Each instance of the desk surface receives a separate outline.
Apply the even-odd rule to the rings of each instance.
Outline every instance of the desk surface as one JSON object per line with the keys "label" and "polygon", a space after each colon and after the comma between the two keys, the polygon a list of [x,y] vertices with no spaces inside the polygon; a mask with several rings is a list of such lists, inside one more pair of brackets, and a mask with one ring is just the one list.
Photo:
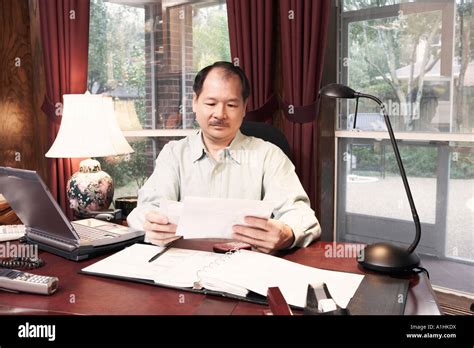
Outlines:
{"label": "desk surface", "polygon": [[[40,256],[47,263],[44,267],[29,272],[59,277],[59,290],[51,296],[12,293],[2,292],[0,296],[0,315],[10,314],[39,315],[73,314],[90,315],[100,314],[115,315],[190,315],[194,314],[245,315],[260,315],[269,307],[256,304],[208,295],[199,294],[136,283],[81,274],[76,272],[104,257],[78,262],[70,261],[46,252],[40,252]],[[317,242],[308,247],[286,253],[283,257],[288,260],[319,268],[363,274],[367,272],[362,270],[354,258],[325,258],[325,246],[331,243]],[[424,273],[411,278],[405,314],[436,315],[440,313],[433,290]],[[177,241],[176,247],[201,250],[212,250],[212,245],[218,240],[197,239]]]}

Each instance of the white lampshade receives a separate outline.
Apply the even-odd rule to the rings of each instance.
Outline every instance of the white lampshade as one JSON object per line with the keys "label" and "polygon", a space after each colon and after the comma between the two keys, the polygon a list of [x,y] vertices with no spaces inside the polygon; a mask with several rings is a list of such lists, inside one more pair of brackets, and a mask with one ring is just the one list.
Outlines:
{"label": "white lampshade", "polygon": [[45,156],[53,158],[72,158],[95,157],[102,157],[133,153],[134,151],[128,143],[118,125],[116,120],[112,98],[99,95],[87,94],[72,94],[63,96],[63,111],[61,125],[55,141]]}

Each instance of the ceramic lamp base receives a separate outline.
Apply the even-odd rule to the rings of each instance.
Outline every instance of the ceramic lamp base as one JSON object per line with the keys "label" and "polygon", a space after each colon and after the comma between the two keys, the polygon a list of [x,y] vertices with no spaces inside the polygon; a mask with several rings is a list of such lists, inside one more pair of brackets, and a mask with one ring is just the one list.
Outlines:
{"label": "ceramic lamp base", "polygon": [[78,215],[83,215],[93,211],[103,210],[108,209],[113,199],[114,189],[113,181],[109,174],[101,170],[100,164],[97,160],[88,159],[81,161],[79,171],[73,174],[69,180],[66,188],[69,201],[71,208],[75,210]]}

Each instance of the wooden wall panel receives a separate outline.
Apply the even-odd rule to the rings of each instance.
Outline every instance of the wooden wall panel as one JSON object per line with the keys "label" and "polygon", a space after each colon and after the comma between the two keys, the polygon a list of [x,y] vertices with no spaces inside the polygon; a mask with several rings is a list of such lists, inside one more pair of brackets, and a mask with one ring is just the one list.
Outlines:
{"label": "wooden wall panel", "polygon": [[28,0],[1,0],[0,5],[0,165],[29,169],[44,169],[45,159],[39,157],[38,141],[43,138],[38,138],[38,133],[45,133],[44,129],[38,129],[42,126],[38,121],[38,112],[37,103],[34,96],[39,100],[39,90],[40,86],[36,86],[37,91],[35,93],[35,81],[39,78],[38,74],[34,74],[35,64],[43,64],[34,61],[32,54],[30,24],[30,14]]}
{"label": "wooden wall panel", "polygon": [[43,55],[41,36],[39,10],[38,0],[29,0],[30,33],[31,43],[31,52],[33,68],[32,74],[33,100],[33,113],[32,117],[34,125],[35,137],[36,161],[36,169],[42,177],[45,182],[49,182],[46,179],[47,172],[47,160],[44,155],[49,150],[48,137],[47,116],[41,109],[46,93],[46,86],[44,70]]}

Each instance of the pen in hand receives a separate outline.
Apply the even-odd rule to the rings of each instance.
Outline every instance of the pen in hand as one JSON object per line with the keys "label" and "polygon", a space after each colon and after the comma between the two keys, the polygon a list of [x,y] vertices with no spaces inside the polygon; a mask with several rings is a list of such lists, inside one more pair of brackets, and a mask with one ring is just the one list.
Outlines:
{"label": "pen in hand", "polygon": [[160,256],[166,252],[170,247],[171,246],[166,246],[164,249],[152,257],[148,262],[148,263],[152,262],[158,258]]}

